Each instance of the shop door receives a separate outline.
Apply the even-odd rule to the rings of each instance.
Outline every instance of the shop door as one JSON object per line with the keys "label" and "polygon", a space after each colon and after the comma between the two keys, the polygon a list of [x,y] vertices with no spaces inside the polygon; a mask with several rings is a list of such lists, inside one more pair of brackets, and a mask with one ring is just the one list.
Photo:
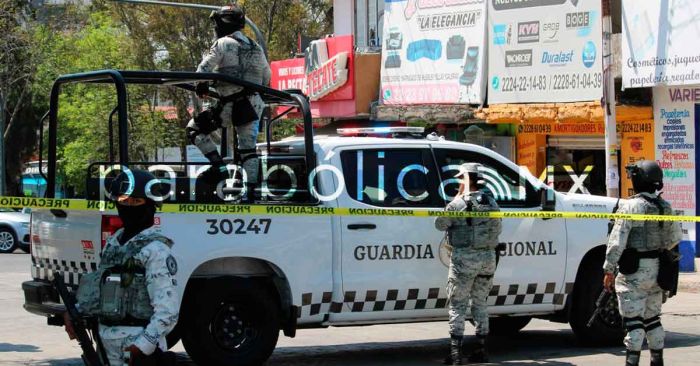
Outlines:
{"label": "shop door", "polygon": [[553,170],[546,179],[552,181],[555,190],[566,193],[578,193],[598,195],[606,195],[605,166],[605,153],[604,138],[600,136],[550,136],[548,141],[546,166],[553,166]]}

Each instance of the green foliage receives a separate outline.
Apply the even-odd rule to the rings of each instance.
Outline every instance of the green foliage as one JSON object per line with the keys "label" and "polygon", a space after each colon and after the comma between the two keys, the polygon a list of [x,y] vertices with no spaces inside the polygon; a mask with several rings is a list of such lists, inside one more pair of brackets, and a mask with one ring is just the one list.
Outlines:
{"label": "green foliage", "polygon": [[[88,166],[94,162],[110,160],[108,122],[110,113],[116,106],[116,92],[112,84],[99,85],[91,84],[70,84],[63,87],[59,98],[58,133],[57,140],[59,165],[66,177],[67,184],[73,186],[78,194],[83,193]],[[38,27],[35,35],[36,43],[42,45],[42,61],[39,65],[36,76],[35,90],[48,97],[54,79],[62,74],[105,69],[135,69],[137,65],[132,53],[124,51],[133,47],[125,29],[115,23],[108,14],[98,12],[89,15],[88,21],[82,29],[75,31],[55,32],[45,27]],[[130,158],[144,160],[153,155],[157,146],[162,146],[162,138],[168,134],[167,123],[150,102],[155,95],[155,89],[144,87],[132,87],[128,90],[130,102],[129,106]],[[118,143],[115,137],[113,157],[118,158]],[[116,137],[118,129],[115,116],[113,130]]]}

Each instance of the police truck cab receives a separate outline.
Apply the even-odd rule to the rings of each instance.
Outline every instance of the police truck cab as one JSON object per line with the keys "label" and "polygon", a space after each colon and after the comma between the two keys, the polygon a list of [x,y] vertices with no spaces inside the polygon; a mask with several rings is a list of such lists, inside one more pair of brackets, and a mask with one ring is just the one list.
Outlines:
{"label": "police truck cab", "polygon": [[[49,115],[47,167],[48,194],[51,198],[56,178],[56,141],[58,94],[62,84],[81,82],[115,84],[117,95],[116,111],[118,159],[87,165],[87,206],[101,207],[110,180],[125,166],[148,169],[172,188],[163,203],[175,203],[174,210],[157,213],[154,227],[174,241],[172,252],[178,262],[177,281],[181,299],[179,324],[168,338],[170,346],[180,340],[193,360],[202,365],[254,365],[265,361],[273,351],[280,333],[293,338],[298,329],[350,325],[443,321],[447,319],[447,296],[445,288],[449,260],[443,233],[436,230],[430,213],[441,213],[459,188],[454,176],[463,162],[481,163],[485,185],[503,211],[522,213],[576,211],[610,213],[616,200],[604,197],[558,193],[498,153],[476,145],[423,138],[419,130],[410,127],[339,130],[339,136],[314,136],[307,98],[295,91],[278,91],[218,74],[108,70],[60,77],[53,88]],[[202,80],[234,82],[260,95],[280,115],[295,109],[304,119],[304,137],[270,141],[277,117],[261,123],[268,140],[259,146],[261,180],[256,193],[256,206],[236,205],[237,190],[226,181],[213,188],[196,178],[208,166],[202,163],[130,162],[125,84],[150,84],[194,90],[193,82]],[[620,320],[614,311],[604,312],[589,329],[586,325],[602,285],[602,267],[607,239],[607,221],[592,219],[537,218],[524,216],[503,219],[500,240],[500,260],[488,300],[492,333],[511,334],[523,329],[533,317],[568,323],[583,342],[612,342],[621,340]],[[26,311],[49,318],[49,324],[59,324],[63,308],[49,282],[56,271],[62,273],[67,284],[75,288],[81,276],[96,269],[105,239],[121,225],[115,211],[33,209],[31,224],[32,280],[23,284]],[[338,208],[348,209],[345,215],[331,215]],[[234,159],[231,172],[241,173]]]}

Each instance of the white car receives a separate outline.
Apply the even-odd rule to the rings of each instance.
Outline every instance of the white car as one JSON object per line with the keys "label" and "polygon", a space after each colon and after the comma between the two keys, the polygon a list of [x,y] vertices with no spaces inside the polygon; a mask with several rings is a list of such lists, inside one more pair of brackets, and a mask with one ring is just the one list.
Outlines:
{"label": "white car", "polygon": [[29,253],[29,237],[30,215],[29,209],[24,209],[20,210],[7,208],[0,208],[0,253],[13,253],[18,247],[25,252]]}
{"label": "white car", "polygon": [[[271,102],[297,106],[304,116],[305,137],[258,145],[261,164],[261,213],[246,213],[248,206],[200,204],[214,190],[200,185],[197,172],[206,169],[189,163],[132,164],[148,168],[174,188],[165,202],[178,202],[179,213],[157,213],[155,228],[175,242],[172,250],[178,264],[176,279],[181,300],[178,327],[168,336],[171,346],[180,338],[188,354],[200,365],[259,365],[274,351],[280,331],[292,338],[300,328],[447,320],[446,284],[448,260],[442,233],[435,229],[433,215],[440,213],[459,186],[454,175],[462,162],[481,162],[486,187],[495,197],[502,210],[522,212],[565,211],[611,212],[616,200],[607,197],[556,193],[524,170],[492,150],[471,144],[424,139],[419,131],[408,128],[346,129],[337,137],[314,137],[308,103],[303,97],[261,87],[246,86]],[[586,326],[602,287],[602,267],[607,239],[607,221],[591,219],[545,219],[529,217],[504,219],[499,264],[488,301],[493,333],[515,333],[534,317],[570,323],[576,335],[585,342],[621,341],[622,330],[616,311],[605,311],[590,328]],[[23,283],[26,311],[49,317],[49,324],[60,325],[63,308],[49,282],[58,272],[70,286],[77,286],[80,276],[97,268],[104,239],[120,226],[114,211],[66,211],[59,200],[53,208],[32,211],[32,280]],[[105,80],[107,74],[117,85],[132,82],[165,83],[178,88],[177,79],[189,81],[205,78],[233,83],[237,80],[217,74],[114,71],[67,76],[62,82]],[[86,193],[93,200],[102,199],[108,179],[95,162],[88,170]],[[56,111],[49,120],[48,192],[52,192],[55,177]],[[126,107],[119,111],[121,161],[128,162]],[[328,215],[334,208],[348,208],[350,215]],[[381,209],[389,209],[394,215],[381,215]],[[393,138],[367,137],[390,134]],[[99,207],[99,202],[89,201],[90,206]]]}

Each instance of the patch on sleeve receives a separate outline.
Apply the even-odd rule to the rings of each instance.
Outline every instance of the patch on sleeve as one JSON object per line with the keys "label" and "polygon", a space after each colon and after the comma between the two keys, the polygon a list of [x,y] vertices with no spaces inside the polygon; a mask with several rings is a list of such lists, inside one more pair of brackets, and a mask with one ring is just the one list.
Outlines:
{"label": "patch on sleeve", "polygon": [[178,269],[176,259],[171,255],[170,254],[166,260],[166,263],[168,270],[171,275],[175,275],[176,274]]}

